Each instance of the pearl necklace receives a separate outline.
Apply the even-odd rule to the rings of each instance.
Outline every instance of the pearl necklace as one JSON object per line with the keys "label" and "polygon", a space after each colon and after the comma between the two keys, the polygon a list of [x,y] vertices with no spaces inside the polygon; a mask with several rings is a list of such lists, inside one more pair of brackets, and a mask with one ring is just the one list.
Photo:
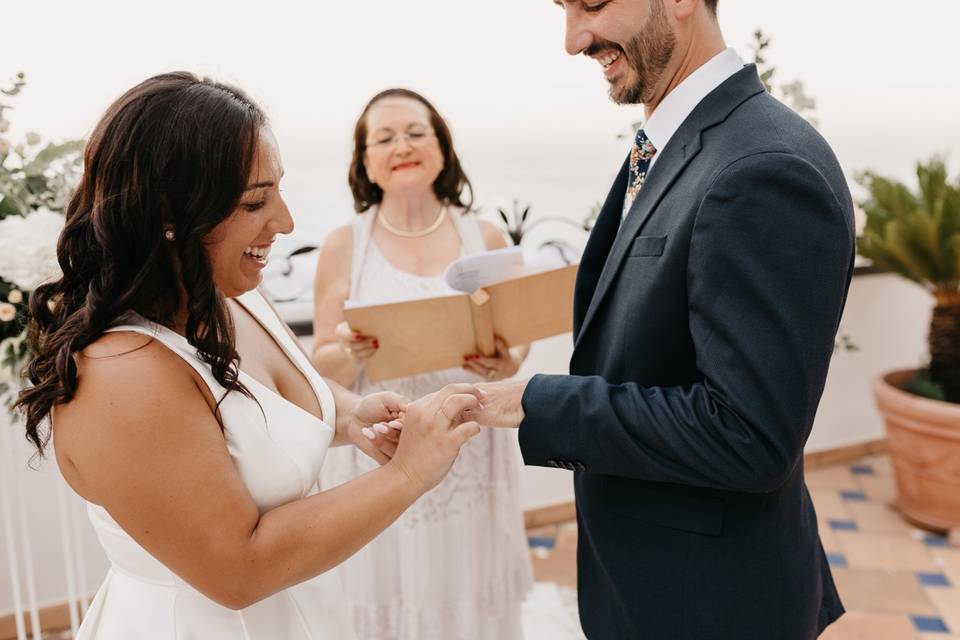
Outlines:
{"label": "pearl necklace", "polygon": [[438,229],[446,218],[447,210],[446,206],[443,205],[435,221],[428,226],[422,229],[413,231],[403,230],[392,225],[382,213],[378,213],[377,219],[386,230],[395,235],[406,238],[416,238],[425,236],[430,234]]}

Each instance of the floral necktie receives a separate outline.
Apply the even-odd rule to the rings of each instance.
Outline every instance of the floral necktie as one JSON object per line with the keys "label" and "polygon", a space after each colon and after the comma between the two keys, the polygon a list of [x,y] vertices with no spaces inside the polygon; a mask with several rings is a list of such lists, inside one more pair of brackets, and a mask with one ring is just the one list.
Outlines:
{"label": "floral necktie", "polygon": [[628,186],[624,202],[623,215],[625,217],[637,195],[644,184],[651,160],[657,151],[642,129],[636,131],[635,143],[631,151],[629,163]]}

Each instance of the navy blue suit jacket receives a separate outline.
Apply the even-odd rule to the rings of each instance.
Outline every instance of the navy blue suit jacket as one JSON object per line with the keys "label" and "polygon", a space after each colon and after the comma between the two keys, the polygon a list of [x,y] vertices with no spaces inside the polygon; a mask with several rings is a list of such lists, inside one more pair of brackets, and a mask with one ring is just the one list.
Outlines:
{"label": "navy blue suit jacket", "polygon": [[624,163],[587,243],[577,278],[574,305],[574,347],[568,376],[535,375],[524,392],[520,444],[526,464],[574,469],[579,530],[578,573],[581,624],[591,640],[810,640],[843,612],[818,535],[816,515],[804,483],[802,456],[822,391],[853,269],[854,245],[853,208],[846,181],[831,149],[808,123],[766,93],[752,64],[725,81],[699,104],[660,153],[622,227],[618,228],[628,172]]}

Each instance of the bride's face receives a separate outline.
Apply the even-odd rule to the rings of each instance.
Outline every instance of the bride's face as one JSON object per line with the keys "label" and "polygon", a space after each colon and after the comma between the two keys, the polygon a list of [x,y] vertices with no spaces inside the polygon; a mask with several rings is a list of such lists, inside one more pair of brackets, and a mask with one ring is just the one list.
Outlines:
{"label": "bride's face", "polygon": [[206,245],[212,268],[214,283],[225,297],[236,297],[257,287],[261,283],[263,269],[267,264],[269,252],[277,234],[291,233],[294,226],[292,218],[280,190],[283,169],[277,144],[271,129],[262,129],[247,185],[239,204],[230,216],[213,228],[206,238]]}

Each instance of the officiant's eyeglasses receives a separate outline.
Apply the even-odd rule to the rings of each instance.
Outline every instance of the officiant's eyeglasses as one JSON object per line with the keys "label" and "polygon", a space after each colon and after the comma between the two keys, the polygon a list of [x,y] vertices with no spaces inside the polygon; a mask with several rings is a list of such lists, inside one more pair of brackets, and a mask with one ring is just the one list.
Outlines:
{"label": "officiant's eyeglasses", "polygon": [[420,147],[427,143],[436,134],[431,130],[418,128],[394,134],[383,135],[372,140],[366,143],[366,147],[378,150],[386,150],[394,148],[402,137],[411,147]]}

